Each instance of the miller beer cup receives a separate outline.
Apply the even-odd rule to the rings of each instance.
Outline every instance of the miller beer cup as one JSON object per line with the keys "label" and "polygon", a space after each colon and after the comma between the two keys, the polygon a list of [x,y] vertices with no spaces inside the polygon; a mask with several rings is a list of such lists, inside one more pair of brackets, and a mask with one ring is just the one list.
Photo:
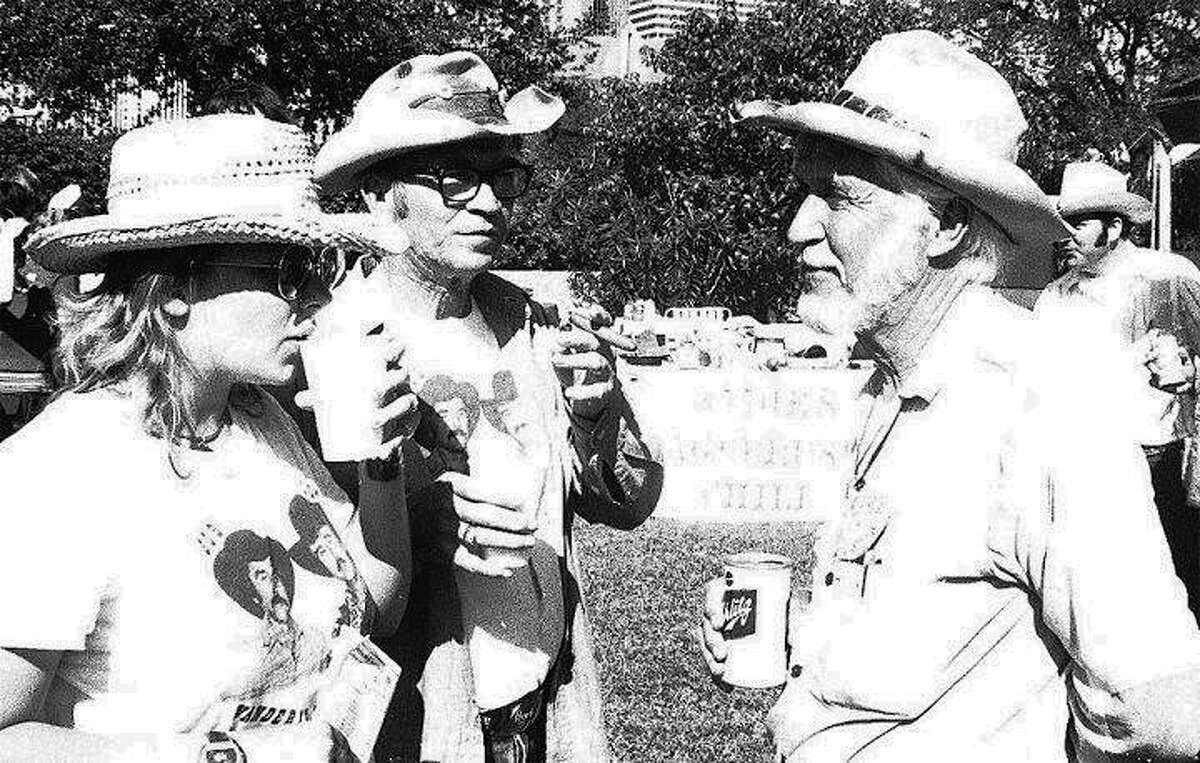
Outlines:
{"label": "miller beer cup", "polygon": [[792,560],[784,556],[761,552],[744,552],[725,557],[723,604],[725,619],[723,634],[728,651],[723,678],[727,684],[748,688],[766,688],[784,684],[787,676],[786,642],[787,614],[791,583]]}

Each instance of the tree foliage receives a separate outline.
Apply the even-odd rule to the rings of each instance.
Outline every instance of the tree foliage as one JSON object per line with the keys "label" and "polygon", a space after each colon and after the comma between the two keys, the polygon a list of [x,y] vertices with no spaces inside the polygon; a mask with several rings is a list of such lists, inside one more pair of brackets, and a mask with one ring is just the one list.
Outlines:
{"label": "tree foliage", "polygon": [[996,67],[1014,88],[1031,127],[1020,161],[1045,187],[1056,191],[1063,163],[1084,158],[1092,147],[1113,161],[1121,161],[1123,151],[1155,124],[1146,108],[1159,88],[1200,61],[1200,5],[1193,0],[961,0],[947,4],[930,18],[938,30],[967,43],[976,54]]}
{"label": "tree foliage", "polygon": [[0,122],[0,154],[5,169],[13,165],[24,165],[38,176],[47,197],[38,200],[42,205],[48,201],[48,196],[71,182],[81,185],[83,192],[82,213],[99,213],[96,202],[104,198],[108,167],[108,159],[114,135],[88,136],[75,129],[55,129],[35,132],[14,124]]}
{"label": "tree foliage", "polygon": [[0,14],[0,82],[22,84],[31,90],[29,100],[46,102],[56,115],[104,114],[115,91],[160,87],[165,83],[186,80],[196,107],[225,80],[244,79],[265,83],[277,91],[309,126],[328,120],[336,123],[348,116],[358,95],[384,70],[415,54],[461,48],[479,52],[506,82],[518,87],[546,78],[567,60],[572,36],[547,29],[537,0],[476,1],[426,0],[7,0]]}
{"label": "tree foliage", "polygon": [[[1012,83],[1031,127],[1020,161],[1048,191],[1056,192],[1061,165],[1096,148],[1114,159],[1154,123],[1146,107],[1161,84],[1200,60],[1200,4],[1189,0],[788,0],[740,22],[728,11],[714,18],[694,13],[652,59],[660,75],[649,81],[560,79],[553,84],[571,106],[560,126],[528,146],[538,165],[533,192],[521,202],[508,263],[514,266],[583,270],[580,286],[612,309],[633,297],[652,297],[663,305],[719,304],[762,318],[787,308],[796,284],[794,254],[779,235],[800,194],[790,177],[785,137],[732,122],[728,108],[736,99],[769,98],[784,102],[826,99],[835,92],[870,43],[889,31],[928,26],[968,46]],[[415,53],[464,48],[480,53],[510,90],[551,79],[571,57],[571,48],[598,20],[567,33],[549,30],[536,0],[8,0],[0,5],[0,83],[21,83],[59,116],[97,113],[118,89],[186,79],[197,105],[221,82],[236,78],[262,81],[277,90],[309,126],[341,123],[368,84],[385,69]],[[5,163],[39,149],[27,140]],[[0,138],[15,146],[14,135],[4,131]]]}
{"label": "tree foliage", "polygon": [[766,97],[787,102],[829,98],[870,43],[882,34],[912,26],[919,15],[908,6],[881,0],[813,0],[784,4],[741,23],[730,12],[714,18],[693,13],[653,60],[663,74],[662,82],[612,81],[578,87],[571,95],[572,114],[539,154],[542,177],[513,236],[523,266],[571,265],[586,272],[579,284],[588,295],[615,309],[631,297],[650,297],[662,305],[720,304],[761,319],[784,308],[795,294],[795,254],[779,235],[799,194],[791,181],[785,140],[768,131],[734,124],[729,110],[734,100]]}

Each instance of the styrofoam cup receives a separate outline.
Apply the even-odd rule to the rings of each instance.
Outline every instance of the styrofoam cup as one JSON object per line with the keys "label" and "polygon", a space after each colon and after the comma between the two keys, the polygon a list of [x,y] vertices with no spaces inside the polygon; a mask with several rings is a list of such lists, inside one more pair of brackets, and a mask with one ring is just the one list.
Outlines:
{"label": "styrofoam cup", "polygon": [[314,396],[314,409],[321,452],[324,460],[331,462],[361,461],[376,455],[382,442],[382,431],[376,422],[379,410],[376,398],[386,372],[386,364],[376,344],[367,337],[346,331],[322,335],[319,331],[301,345],[301,354],[309,387]]}

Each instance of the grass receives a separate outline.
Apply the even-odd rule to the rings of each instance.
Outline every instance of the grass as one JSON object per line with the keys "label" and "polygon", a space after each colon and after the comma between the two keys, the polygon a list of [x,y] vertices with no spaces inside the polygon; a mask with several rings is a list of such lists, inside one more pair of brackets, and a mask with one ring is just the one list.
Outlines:
{"label": "grass", "polygon": [[708,762],[772,760],[772,745],[763,721],[779,690],[736,690],[726,694],[711,683],[692,634],[698,623],[704,582],[720,573],[724,554],[753,549],[782,553],[796,560],[801,571],[810,569],[812,531],[807,525],[782,523],[737,525],[693,524],[653,518],[635,532],[620,532],[597,526],[577,526],[577,541],[583,568],[583,584],[592,619],[603,684],[606,725],[617,761],[701,761]]}

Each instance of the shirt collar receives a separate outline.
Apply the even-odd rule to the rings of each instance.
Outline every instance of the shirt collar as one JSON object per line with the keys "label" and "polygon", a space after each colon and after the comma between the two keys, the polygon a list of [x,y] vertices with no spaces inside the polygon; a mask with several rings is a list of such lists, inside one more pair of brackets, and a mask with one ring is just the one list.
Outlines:
{"label": "shirt collar", "polygon": [[917,399],[930,404],[949,383],[966,363],[973,362],[986,353],[992,363],[1007,364],[1021,339],[1008,331],[1012,322],[998,318],[1004,307],[996,303],[1002,299],[985,286],[973,284],[963,290],[932,335],[915,366],[896,380],[898,395],[905,400]]}

